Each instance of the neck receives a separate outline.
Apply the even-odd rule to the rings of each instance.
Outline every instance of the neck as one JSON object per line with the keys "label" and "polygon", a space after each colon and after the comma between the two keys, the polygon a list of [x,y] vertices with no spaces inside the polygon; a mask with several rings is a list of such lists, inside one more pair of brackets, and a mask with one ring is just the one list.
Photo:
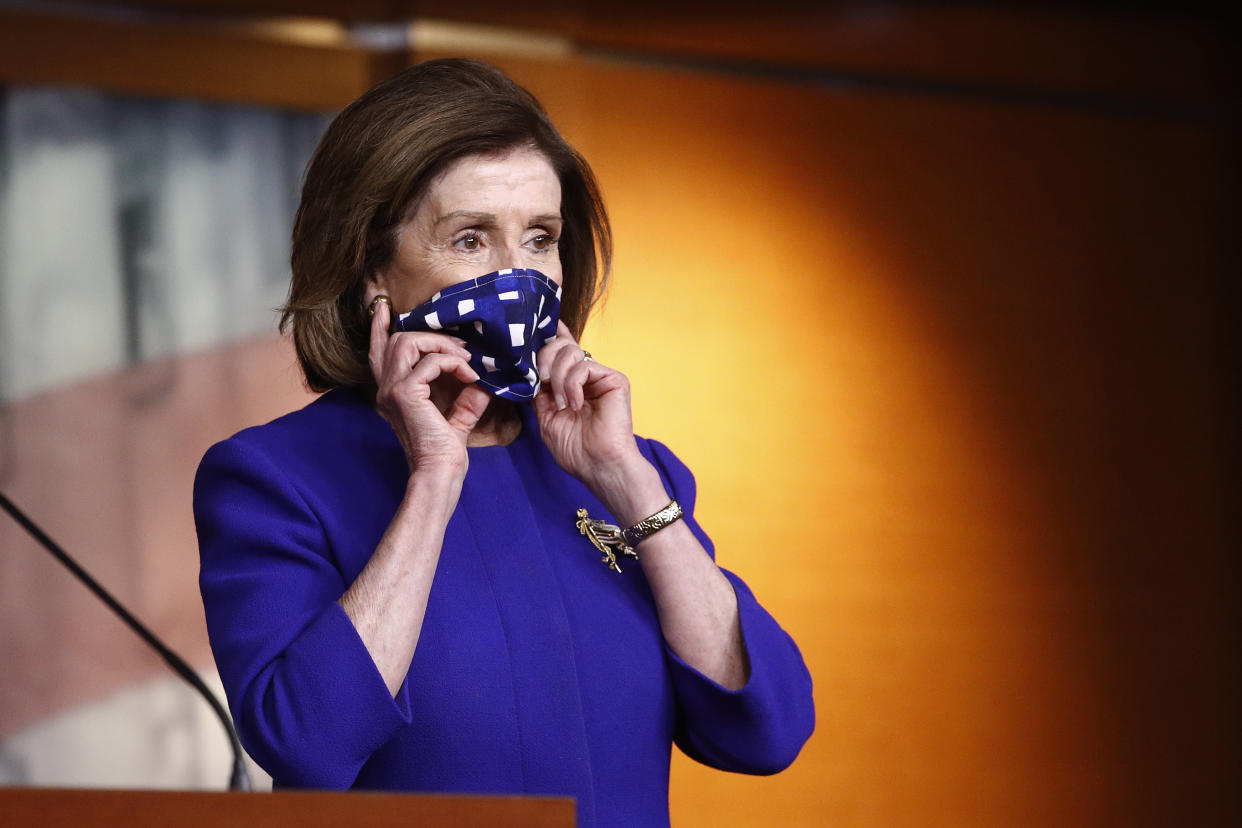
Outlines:
{"label": "neck", "polygon": [[483,416],[467,438],[467,447],[478,447],[511,444],[521,432],[521,420],[515,404],[510,401],[493,397]]}

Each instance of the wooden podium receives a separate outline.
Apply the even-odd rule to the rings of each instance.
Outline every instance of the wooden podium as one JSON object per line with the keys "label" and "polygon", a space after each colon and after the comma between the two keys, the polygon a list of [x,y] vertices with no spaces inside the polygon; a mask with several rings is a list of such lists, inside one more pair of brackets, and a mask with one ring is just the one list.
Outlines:
{"label": "wooden podium", "polygon": [[442,826],[457,828],[575,828],[575,807],[573,799],[563,798],[366,793],[296,792],[246,793],[71,789],[0,787],[0,824],[8,828],[81,828],[121,826],[128,828],[219,828],[223,826],[275,828],[314,828]]}

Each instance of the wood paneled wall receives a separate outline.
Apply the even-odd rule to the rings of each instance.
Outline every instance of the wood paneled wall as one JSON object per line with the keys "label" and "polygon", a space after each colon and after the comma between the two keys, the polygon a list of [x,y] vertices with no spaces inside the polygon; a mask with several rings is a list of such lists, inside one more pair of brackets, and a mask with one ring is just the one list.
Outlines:
{"label": "wood paneled wall", "polygon": [[[535,92],[599,173],[618,239],[611,298],[587,331],[586,345],[632,377],[638,429],[670,444],[699,475],[701,521],[717,541],[720,563],[742,574],[800,644],[816,682],[818,731],[793,769],[769,779],[724,775],[677,758],[672,782],[675,825],[1224,825],[1236,820],[1238,657],[1235,539],[1230,523],[1235,401],[1225,351],[1232,324],[1225,298],[1232,273],[1228,205],[1236,197],[1235,134],[1228,117],[1201,119],[1111,113],[1020,97],[979,99],[912,84],[887,88],[752,78],[599,60],[536,61],[498,61]],[[192,546],[188,513],[168,507],[159,536]],[[170,569],[158,588],[195,601],[191,572]]]}

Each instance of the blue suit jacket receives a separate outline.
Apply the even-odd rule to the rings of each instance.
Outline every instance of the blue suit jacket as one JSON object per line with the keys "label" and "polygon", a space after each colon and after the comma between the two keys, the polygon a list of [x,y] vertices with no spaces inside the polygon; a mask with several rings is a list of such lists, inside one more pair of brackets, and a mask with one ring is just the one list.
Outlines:
{"label": "blue suit jacket", "polygon": [[[512,445],[469,449],[470,467],[446,534],[416,652],[404,683],[393,699],[338,600],[364,567],[404,496],[407,464],[392,429],[357,393],[339,389],[265,426],[245,430],[208,450],[197,475],[194,503],[201,553],[200,582],[213,652],[243,744],[279,786],[566,795],[576,797],[580,826],[667,825],[670,746],[674,742],[697,760],[731,771],[772,774],[790,764],[814,728],[810,678],[794,643],[731,572],[752,673],[745,688],[731,693],[684,663],[663,642],[649,588],[637,563],[611,573],[575,526],[577,508],[613,520],[586,488],[557,465],[541,441],[532,410],[523,405],[523,432]],[[714,547],[693,518],[695,487],[691,472],[661,443],[640,439],[638,444],[685,510],[688,524],[709,551]]]}

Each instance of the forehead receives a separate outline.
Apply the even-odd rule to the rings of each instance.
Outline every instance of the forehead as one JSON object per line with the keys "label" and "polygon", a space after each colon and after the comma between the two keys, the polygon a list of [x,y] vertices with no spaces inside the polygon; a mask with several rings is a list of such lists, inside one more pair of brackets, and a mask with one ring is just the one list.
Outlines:
{"label": "forehead", "polygon": [[502,154],[468,155],[455,161],[434,179],[428,191],[427,206],[438,212],[457,209],[475,209],[488,206],[518,208],[525,206],[542,211],[559,210],[561,191],[560,182],[551,164],[544,154],[532,148],[520,148]]}

